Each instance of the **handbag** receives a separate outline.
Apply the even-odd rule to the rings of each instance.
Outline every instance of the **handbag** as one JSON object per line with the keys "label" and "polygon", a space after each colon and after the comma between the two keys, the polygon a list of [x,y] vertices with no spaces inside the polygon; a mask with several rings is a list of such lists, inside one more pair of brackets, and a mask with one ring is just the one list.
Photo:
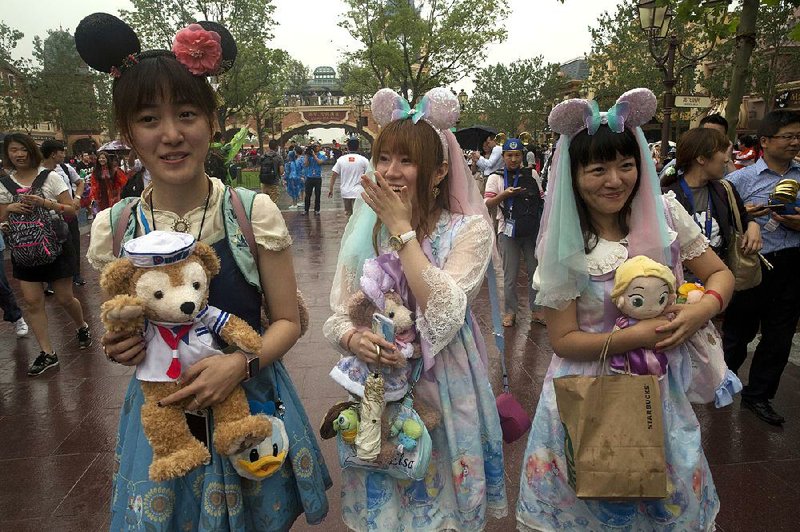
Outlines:
{"label": "handbag", "polygon": [[726,191],[729,205],[733,218],[734,223],[728,245],[727,254],[727,265],[735,277],[735,284],[734,289],[737,291],[752,288],[760,284],[762,279],[761,258],[759,253],[745,254],[742,250],[742,243],[744,231],[736,201],[733,193],[732,184],[722,179],[721,183]]}
{"label": "handbag", "polygon": [[[344,469],[350,467],[385,473],[400,480],[422,480],[426,476],[431,456],[432,442],[429,432],[422,419],[413,407],[413,387],[420,378],[422,370],[421,358],[414,367],[410,381],[409,391],[402,400],[388,403],[383,413],[389,423],[383,423],[390,428],[389,437],[385,439],[396,449],[394,456],[386,463],[363,460],[357,456],[357,447],[354,440],[354,434],[347,436],[347,430],[336,431],[337,447],[340,466]],[[333,424],[342,427],[346,426],[351,430],[355,430],[354,424],[361,430],[361,424],[357,421],[359,402],[347,402],[339,404],[343,406]],[[332,436],[332,428],[329,414],[319,432],[324,440]],[[410,434],[412,426],[418,432]]]}
{"label": "handbag", "polygon": [[667,494],[667,478],[660,388],[657,376],[625,374],[605,375],[608,365],[607,353],[611,335],[604,344],[600,360],[601,375],[595,376],[566,376],[553,379],[558,411],[564,430],[564,451],[568,481],[578,498],[629,501],[666,498]]}

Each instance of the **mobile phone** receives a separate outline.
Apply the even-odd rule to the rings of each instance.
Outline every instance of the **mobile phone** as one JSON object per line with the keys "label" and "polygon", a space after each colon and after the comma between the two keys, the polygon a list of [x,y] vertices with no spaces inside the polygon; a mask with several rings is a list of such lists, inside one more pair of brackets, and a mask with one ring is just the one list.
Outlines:
{"label": "mobile phone", "polygon": [[207,410],[186,410],[184,412],[185,418],[191,434],[208,448],[210,448],[210,421]]}
{"label": "mobile phone", "polygon": [[787,208],[787,204],[768,204],[764,206],[772,211],[775,211],[782,212]]}
{"label": "mobile phone", "polygon": [[379,313],[373,313],[372,328],[374,333],[381,336],[390,343],[395,343],[395,334],[393,320]]}

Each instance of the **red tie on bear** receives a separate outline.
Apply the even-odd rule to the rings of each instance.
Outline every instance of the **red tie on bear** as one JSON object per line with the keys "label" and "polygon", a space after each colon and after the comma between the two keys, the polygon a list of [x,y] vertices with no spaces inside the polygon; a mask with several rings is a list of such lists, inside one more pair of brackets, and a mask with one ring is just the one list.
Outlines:
{"label": "red tie on bear", "polygon": [[178,343],[189,333],[192,328],[192,323],[181,326],[175,334],[167,327],[156,325],[158,331],[163,339],[172,351],[172,360],[166,374],[171,379],[177,379],[181,374],[182,370],[180,361],[178,357]]}

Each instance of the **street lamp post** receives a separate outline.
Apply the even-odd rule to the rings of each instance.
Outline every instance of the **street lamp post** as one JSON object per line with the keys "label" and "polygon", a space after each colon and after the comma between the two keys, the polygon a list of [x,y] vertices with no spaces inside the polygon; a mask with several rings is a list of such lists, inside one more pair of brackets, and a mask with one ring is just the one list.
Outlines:
{"label": "street lamp post", "polygon": [[[674,107],[674,89],[683,71],[695,68],[696,64],[712,51],[714,44],[713,37],[707,49],[698,55],[687,55],[682,48],[682,44],[674,33],[670,34],[670,26],[674,15],[669,5],[655,0],[639,0],[637,8],[639,13],[640,24],[648,39],[648,45],[650,53],[663,74],[663,84],[665,89],[663,97],[663,114],[661,148],[662,161],[666,162],[669,151],[669,139],[671,135],[671,117]],[[717,6],[727,6],[731,0],[706,0],[703,4],[703,8],[713,8]],[[677,54],[687,62],[679,68],[676,75],[675,66]],[[660,51],[661,43],[667,40],[666,52]]]}

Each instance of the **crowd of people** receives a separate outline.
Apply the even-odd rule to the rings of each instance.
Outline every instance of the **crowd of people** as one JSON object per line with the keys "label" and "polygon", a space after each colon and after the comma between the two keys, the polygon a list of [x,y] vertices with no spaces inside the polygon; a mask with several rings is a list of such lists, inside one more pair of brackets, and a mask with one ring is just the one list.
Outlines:
{"label": "crowd of people", "polygon": [[[328,198],[339,180],[347,222],[330,291],[331,314],[322,328],[333,349],[352,362],[349,378],[361,385],[334,417],[338,431],[356,407],[370,431],[383,421],[367,418],[377,376],[388,370],[387,385],[400,381],[403,415],[430,421],[413,436],[403,419],[388,424],[410,453],[427,437],[426,467],[418,477],[402,476],[400,461],[361,462],[348,459],[345,432],[336,435],[341,467],[342,519],[351,530],[482,530],[490,517],[506,516],[513,501],[519,530],[679,529],[712,531],[720,505],[689,396],[693,360],[687,345],[696,333],[721,317],[724,360],[734,373],[742,369],[749,343],[761,332],[741,402],[763,421],[777,426],[787,421],[772,406],[800,318],[800,280],[793,270],[800,257],[800,209],[773,202],[779,181],[800,179],[800,113],[772,110],[760,123],[755,147],[743,142],[735,157],[743,167],[734,171],[726,120],[715,114],[679,137],[671,164],[649,147],[641,128],[655,114],[655,96],[646,89],[629,90],[607,114],[585,100],[562,101],[549,115],[550,128],[560,136],[554,149],[539,153],[516,138],[487,137],[482,152],[466,155],[450,130],[459,116],[456,96],[444,88],[431,90],[415,110],[391,89],[382,89],[372,98],[372,112],[381,129],[368,160],[354,138],[332,168]],[[72,287],[81,286],[79,212],[87,208],[93,217],[86,259],[100,271],[141,238],[163,230],[212,247],[222,273],[210,281],[208,304],[240,317],[261,334],[260,350],[212,355],[185,369],[173,392],[159,399],[158,407],[176,404],[196,412],[217,405],[241,384],[251,404],[273,404],[288,434],[288,456],[276,473],[258,481],[242,478],[232,462],[209,445],[210,461],[179,478],[156,482],[148,473],[154,450],[142,420],[146,385],[135,375],[128,386],[115,449],[111,529],[123,529],[133,522],[147,528],[287,530],[302,513],[310,524],[321,523],[328,511],[329,468],[283,360],[302,335],[302,305],[297,295],[291,236],[276,201],[285,186],[294,208],[319,215],[323,164],[328,159],[318,145],[279,147],[274,139],[257,159],[261,191],[230,187],[226,176],[207,172],[216,121],[216,98],[208,77],[223,75],[236,59],[231,35],[220,25],[182,29],[215,34],[221,62],[197,65],[197,56],[180,49],[139,52],[120,36],[128,26],[110,15],[95,14],[80,24],[75,37],[79,53],[93,69],[114,73],[112,104],[117,128],[134,151],[124,171],[114,153],[83,154],[73,166],[64,162],[64,145],[49,141],[40,147],[26,134],[5,136],[0,216],[11,253],[11,271],[24,301],[22,311],[5,276],[0,276],[3,315],[20,337],[32,330],[40,350],[28,373],[33,377],[57,365],[43,295],[48,282],[58,303],[74,323],[80,349],[90,348],[93,338]],[[638,349],[660,353],[659,364],[622,370],[657,377],[662,412],[666,496],[654,500],[611,500],[578,498],[554,384],[560,377],[606,375],[605,356],[625,358]],[[471,306],[497,256],[502,260],[505,328],[518,326],[518,273],[524,258],[530,321],[546,330],[554,353],[539,396],[520,472],[510,470],[503,458],[504,433],[490,381],[487,345]],[[629,259],[642,256],[658,264],[676,286],[662,293],[661,312],[621,328],[617,281]],[[106,330],[101,334],[102,351],[111,363],[140,367],[149,351],[139,332]],[[413,317],[411,333],[395,339],[356,320],[352,305],[366,299],[390,324],[402,307]],[[755,256],[760,282],[737,289],[741,272],[731,257]],[[702,294],[691,304],[666,303],[684,280],[702,284]],[[154,512],[134,515],[133,501],[156,496],[170,502]],[[507,500],[505,475],[520,475],[519,500]],[[252,249],[239,242],[246,226],[254,241]],[[244,203],[246,220],[231,216]],[[262,327],[262,306],[268,311],[269,327]],[[632,306],[644,305],[642,295],[632,295]],[[377,404],[385,406],[381,376]],[[358,440],[358,452],[377,442]],[[180,339],[170,356],[181,357]]]}

